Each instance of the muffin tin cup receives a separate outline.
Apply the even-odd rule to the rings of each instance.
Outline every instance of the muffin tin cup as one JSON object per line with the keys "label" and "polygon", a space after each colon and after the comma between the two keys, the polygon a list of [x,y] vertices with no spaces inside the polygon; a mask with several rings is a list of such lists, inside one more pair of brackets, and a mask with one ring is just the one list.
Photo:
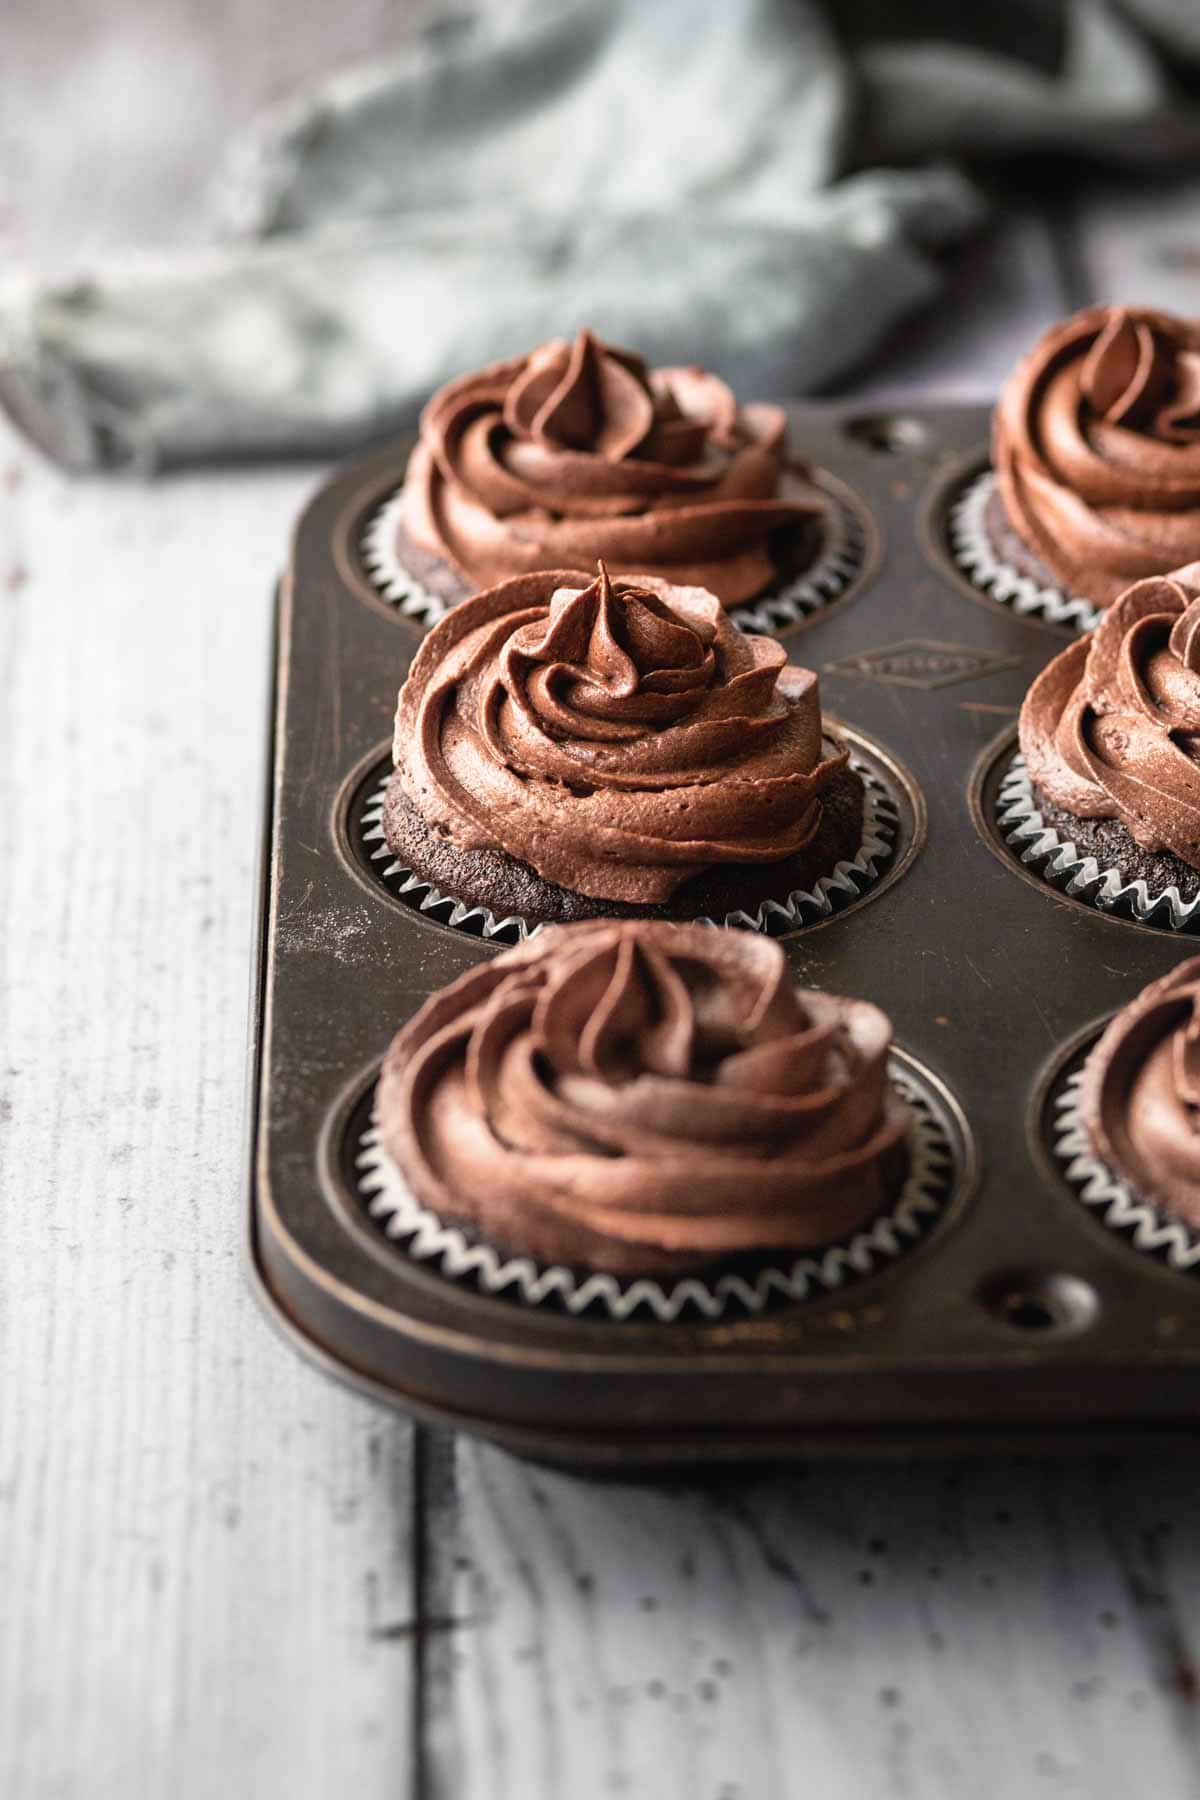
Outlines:
{"label": "muffin tin cup", "polygon": [[[811,567],[760,599],[730,609],[730,617],[741,630],[776,636],[793,629],[867,580],[878,559],[879,547],[869,520],[846,485],[818,471],[813,479],[830,500],[834,528]],[[403,488],[391,492],[369,515],[362,530],[360,550],[364,572],[380,596],[403,616],[429,629],[454,605],[434,593],[405,566],[396,546],[403,513]]]}
{"label": "muffin tin cup", "polygon": [[1083,854],[1072,841],[1044,819],[1022,754],[1014,754],[1000,784],[996,802],[996,824],[1004,841],[1023,865],[1036,870],[1041,879],[1081,902],[1099,910],[1180,934],[1200,932],[1200,895],[1187,902],[1174,884],[1154,891],[1145,880],[1130,881],[1115,867],[1102,865],[1096,858]]}
{"label": "muffin tin cup", "polygon": [[358,1194],[365,1211],[390,1241],[449,1280],[469,1283],[483,1293],[530,1307],[550,1306],[574,1316],[596,1314],[618,1323],[645,1316],[664,1324],[694,1316],[711,1322],[737,1316],[759,1316],[780,1304],[797,1303],[838,1291],[894,1262],[924,1237],[944,1211],[958,1178],[953,1138],[938,1114],[936,1098],[909,1060],[894,1057],[889,1072],[893,1086],[911,1109],[912,1122],[908,1138],[909,1174],[891,1206],[851,1236],[783,1261],[772,1259],[747,1269],[729,1269],[663,1282],[652,1277],[623,1278],[556,1265],[543,1265],[528,1257],[506,1254],[485,1239],[443,1222],[416,1200],[397,1165],[382,1146],[377,1117],[373,1109],[354,1156]]}
{"label": "muffin tin cup", "polygon": [[397,542],[403,514],[404,495],[402,487],[390,493],[369,517],[363,530],[360,547],[363,566],[367,576],[381,597],[396,608],[400,614],[426,628],[432,628],[451,608],[451,603],[431,591],[405,566],[398,553]]}
{"label": "muffin tin cup", "polygon": [[1051,1102],[1053,1113],[1051,1145],[1064,1177],[1081,1202],[1110,1230],[1126,1238],[1139,1251],[1161,1261],[1173,1270],[1200,1276],[1200,1233],[1181,1219],[1175,1218],[1153,1203],[1142,1198],[1095,1153],[1090,1142],[1082,1112],[1083,1066],[1078,1066],[1065,1075]]}
{"label": "muffin tin cup", "polygon": [[1004,561],[995,552],[985,518],[998,483],[994,472],[989,468],[975,476],[951,506],[948,523],[949,543],[960,568],[977,588],[1021,616],[1038,617],[1081,634],[1094,628],[1103,612],[1085,598],[1070,595],[1056,586],[1043,585]]}
{"label": "muffin tin cup", "polygon": [[[900,849],[900,818],[898,804],[872,763],[851,754],[850,765],[864,780],[863,834],[855,857],[838,861],[828,875],[819,878],[810,889],[795,889],[783,900],[766,899],[751,910],[730,911],[721,918],[701,917],[688,922],[756,931],[778,937],[824,921],[868,896]],[[404,903],[444,925],[501,944],[513,944],[534,935],[541,927],[514,913],[498,915],[489,908],[449,893],[410,869],[390,851],[384,835],[383,812],[390,776],[385,776],[364,807],[358,825],[363,855],[385,888]]]}
{"label": "muffin tin cup", "polygon": [[1063,637],[1043,616],[994,603],[968,580],[948,549],[949,506],[986,460],[988,408],[936,406],[865,420],[844,404],[791,409],[796,450],[855,495],[884,558],[852,602],[821,607],[789,641],[789,657],[819,672],[825,715],[873,763],[899,807],[900,840],[866,893],[780,941],[798,983],[873,1000],[888,1013],[951,1142],[955,1170],[940,1208],[903,1254],[883,1254],[835,1285],[709,1318],[694,1305],[665,1320],[643,1304],[618,1322],[594,1304],[574,1313],[558,1298],[527,1305],[405,1253],[365,1208],[356,1164],[375,1080],[389,1042],[429,996],[495,953],[496,941],[444,927],[388,890],[360,838],[361,813],[383,776],[398,687],[420,638],[362,573],[361,527],[400,483],[406,446],[397,443],[339,474],[318,493],[300,522],[281,595],[255,1008],[249,1242],[254,1279],[273,1319],[310,1358],[378,1397],[538,1457],[607,1471],[830,1454],[1050,1451],[1193,1441],[1200,1397],[1200,1307],[1190,1269],[1143,1251],[1128,1232],[1099,1228],[1054,1155],[1046,1084],[1110,1014],[1186,955],[1187,937],[1069,893],[1003,837],[997,807],[1022,698]]}

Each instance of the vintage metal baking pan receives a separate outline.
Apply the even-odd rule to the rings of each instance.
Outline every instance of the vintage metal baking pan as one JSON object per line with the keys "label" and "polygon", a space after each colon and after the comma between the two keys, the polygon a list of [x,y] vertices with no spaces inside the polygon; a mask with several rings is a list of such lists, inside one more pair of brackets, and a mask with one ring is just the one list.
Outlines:
{"label": "vintage metal baking pan", "polygon": [[547,1459],[606,1467],[831,1453],[1087,1446],[1192,1436],[1200,1392],[1200,1296],[1195,1277],[1112,1228],[1073,1189],[1052,1144],[1064,1084],[1106,1015],[1190,952],[1193,939],[1105,914],[1052,888],[1018,860],[994,825],[998,789],[1012,753],[1017,710],[1032,675],[1070,638],[1067,629],[1017,613],[975,590],[949,553],[949,508],[986,460],[987,411],[979,407],[919,408],[900,416],[815,405],[792,410],[793,443],[821,468],[856,523],[857,571],[845,594],[782,634],[792,659],[820,670],[824,699],[890,797],[896,837],[887,873],[859,903],[783,940],[802,980],[879,1001],[953,1159],[941,1207],[910,1248],[873,1272],[756,1316],[596,1319],[483,1294],[422,1264],[381,1230],[360,1189],[356,1160],[377,1065],[393,1033],[427,996],[496,948],[405,903],[363,835],[371,798],[386,771],[395,695],[422,630],[378,592],[362,559],[363,534],[402,476],[408,445],[401,442],[350,467],[320,491],[300,521],[279,598],[252,1048],[248,1249],[261,1297],[297,1345],[333,1372],[408,1409]]}

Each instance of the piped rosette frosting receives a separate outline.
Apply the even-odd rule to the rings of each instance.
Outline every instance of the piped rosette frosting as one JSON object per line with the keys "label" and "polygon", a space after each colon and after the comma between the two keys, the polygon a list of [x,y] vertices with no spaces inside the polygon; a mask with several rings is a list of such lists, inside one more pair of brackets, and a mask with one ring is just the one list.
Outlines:
{"label": "piped rosette frosting", "polygon": [[471,588],[482,588],[519,574],[564,567],[592,566],[602,557],[615,573],[638,571],[685,585],[702,585],[731,607],[763,592],[777,575],[771,536],[789,527],[811,530],[815,546],[828,503],[787,454],[784,411],[773,405],[739,406],[725,383],[698,367],[648,369],[642,359],[582,331],[572,344],[563,339],[447,384],[428,403],[406,475],[402,513],[403,528],[421,549],[451,565]]}
{"label": "piped rosette frosting", "polygon": [[1012,526],[1068,590],[1104,607],[1136,579],[1162,573],[1200,557],[1200,323],[1148,309],[1112,306],[1087,309],[1047,332],[1019,366],[1004,390],[994,421],[993,456],[1004,507]]}
{"label": "piped rosette frosting", "polygon": [[822,820],[822,792],[848,761],[846,749],[823,730],[817,676],[790,665],[778,642],[737,632],[713,594],[644,577],[612,581],[603,567],[596,580],[561,570],[511,580],[454,608],[423,642],[399,696],[394,745],[395,780],[431,830],[458,850],[501,849],[549,882],[591,898],[650,905],[663,904],[688,877],[712,865],[777,863],[810,845]]}
{"label": "piped rosette frosting", "polygon": [[1092,634],[1072,644],[1049,664],[1029,690],[1020,715],[1020,742],[1034,787],[1054,804],[1081,819],[1117,819],[1144,850],[1169,852],[1193,868],[1200,868],[1200,563],[1133,584],[1108,610]]}
{"label": "piped rosette frosting", "polygon": [[1083,1088],[1083,1113],[1095,1151],[1145,1199],[1153,1201],[1200,1228],[1200,958],[1191,958],[1165,977],[1151,984],[1115,1017],[1088,1059]]}
{"label": "piped rosette frosting", "polygon": [[799,1251],[831,1242],[884,1209],[904,1179],[909,1112],[888,1081],[889,1021],[873,1004],[795,989],[780,946],[749,934],[642,921],[557,927],[473,970],[427,1002],[389,1048],[378,1090],[378,1118],[384,1146],[421,1204],[443,1220],[466,1221],[509,1252],[626,1275],[687,1269],[746,1251]]}

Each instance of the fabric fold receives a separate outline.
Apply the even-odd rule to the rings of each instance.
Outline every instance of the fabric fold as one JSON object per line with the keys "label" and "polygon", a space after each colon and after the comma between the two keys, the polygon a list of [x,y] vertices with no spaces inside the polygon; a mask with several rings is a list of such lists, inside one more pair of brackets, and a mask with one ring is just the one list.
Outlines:
{"label": "fabric fold", "polygon": [[[988,41],[986,22],[955,15],[944,39],[867,7],[834,8],[814,0],[738,0],[692,9],[657,0],[527,0],[453,14],[386,62],[335,75],[261,121],[218,176],[212,253],[98,268],[77,284],[0,283],[0,397],[21,426],[71,468],[160,467],[223,458],[337,455],[410,426],[427,397],[450,377],[588,327],[660,364],[706,362],[748,397],[797,396],[838,381],[941,287],[941,259],[985,219],[985,205],[965,174],[935,159],[1042,145],[1120,159],[1174,161],[1200,154],[1200,116],[1181,105],[1167,58],[1190,55],[1191,35],[1161,0],[1147,23],[1095,0],[1075,0],[1047,56],[1028,64]],[[863,167],[920,158],[926,167]]]}

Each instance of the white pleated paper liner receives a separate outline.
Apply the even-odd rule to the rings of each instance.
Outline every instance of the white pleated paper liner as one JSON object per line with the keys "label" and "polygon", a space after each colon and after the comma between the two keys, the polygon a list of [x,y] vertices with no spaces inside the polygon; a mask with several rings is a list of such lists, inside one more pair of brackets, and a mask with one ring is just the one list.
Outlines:
{"label": "white pleated paper liner", "polygon": [[1102,615],[1101,610],[1082,597],[1071,596],[1055,586],[1043,586],[997,556],[989,536],[986,514],[997,484],[994,472],[990,468],[975,478],[950,508],[949,539],[956,561],[977,588],[1022,616],[1036,616],[1083,634],[1095,627]]}
{"label": "white pleated paper liner", "polygon": [[[834,525],[815,563],[768,597],[730,610],[730,617],[740,629],[770,635],[787,630],[843,595],[862,567],[865,549],[865,532],[854,510],[826,492]],[[365,571],[376,590],[402,614],[432,628],[451,608],[451,604],[430,591],[403,564],[398,549],[403,502],[403,488],[392,494],[368,519],[359,546]]]}
{"label": "white pleated paper liner", "polygon": [[360,541],[360,553],[367,576],[380,595],[395,607],[399,613],[431,628],[449,611],[451,604],[426,588],[402,563],[397,549],[403,510],[404,492],[401,486],[385,500],[367,519]]}
{"label": "white pleated paper liner", "polygon": [[[854,859],[837,861],[831,873],[818,879],[810,890],[796,889],[784,900],[765,899],[751,911],[732,911],[719,920],[707,916],[690,922],[754,930],[775,937],[827,918],[868,891],[894,856],[899,828],[899,814],[894,800],[871,766],[851,753],[849,765],[864,780],[863,837]],[[385,840],[383,820],[384,800],[391,774],[384,776],[363,805],[360,823],[363,854],[384,887],[407,905],[445,925],[491,941],[514,944],[535,934],[539,927],[514,914],[498,915],[488,908],[445,893],[397,859]]]}
{"label": "white pleated paper liner", "polygon": [[909,1174],[893,1206],[847,1240],[808,1253],[788,1263],[663,1282],[540,1264],[530,1257],[505,1255],[490,1243],[443,1221],[419,1204],[383,1146],[373,1111],[353,1156],[359,1197],[372,1220],[407,1256],[455,1282],[465,1282],[481,1293],[536,1307],[549,1306],[575,1317],[588,1313],[617,1321],[649,1317],[664,1323],[695,1316],[710,1320],[739,1315],[755,1316],[774,1306],[819,1298],[875,1273],[904,1255],[929,1232],[955,1190],[956,1160],[950,1137],[917,1080],[895,1059],[889,1077],[912,1110]]}
{"label": "white pleated paper liner", "polygon": [[1182,1272],[1200,1272],[1200,1232],[1145,1200],[1094,1153],[1088,1138],[1081,1111],[1084,1070],[1081,1066],[1062,1081],[1061,1090],[1053,1100],[1052,1146],[1067,1181],[1078,1197],[1107,1227],[1128,1238],[1134,1247]]}
{"label": "white pleated paper liner", "polygon": [[843,596],[862,569],[865,551],[865,533],[855,511],[825,491],[833,527],[814,564],[782,585],[778,591],[730,609],[729,618],[743,631],[767,635],[782,634]]}
{"label": "white pleated paper liner", "polygon": [[1200,932],[1200,896],[1185,901],[1174,884],[1153,892],[1145,880],[1128,881],[1117,868],[1103,866],[1095,857],[1086,854],[1045,819],[1039,808],[1023,755],[1015,754],[1000,785],[996,803],[996,823],[1002,838],[1020,862],[1034,869],[1043,880],[1095,908],[1157,927],[1183,933]]}

